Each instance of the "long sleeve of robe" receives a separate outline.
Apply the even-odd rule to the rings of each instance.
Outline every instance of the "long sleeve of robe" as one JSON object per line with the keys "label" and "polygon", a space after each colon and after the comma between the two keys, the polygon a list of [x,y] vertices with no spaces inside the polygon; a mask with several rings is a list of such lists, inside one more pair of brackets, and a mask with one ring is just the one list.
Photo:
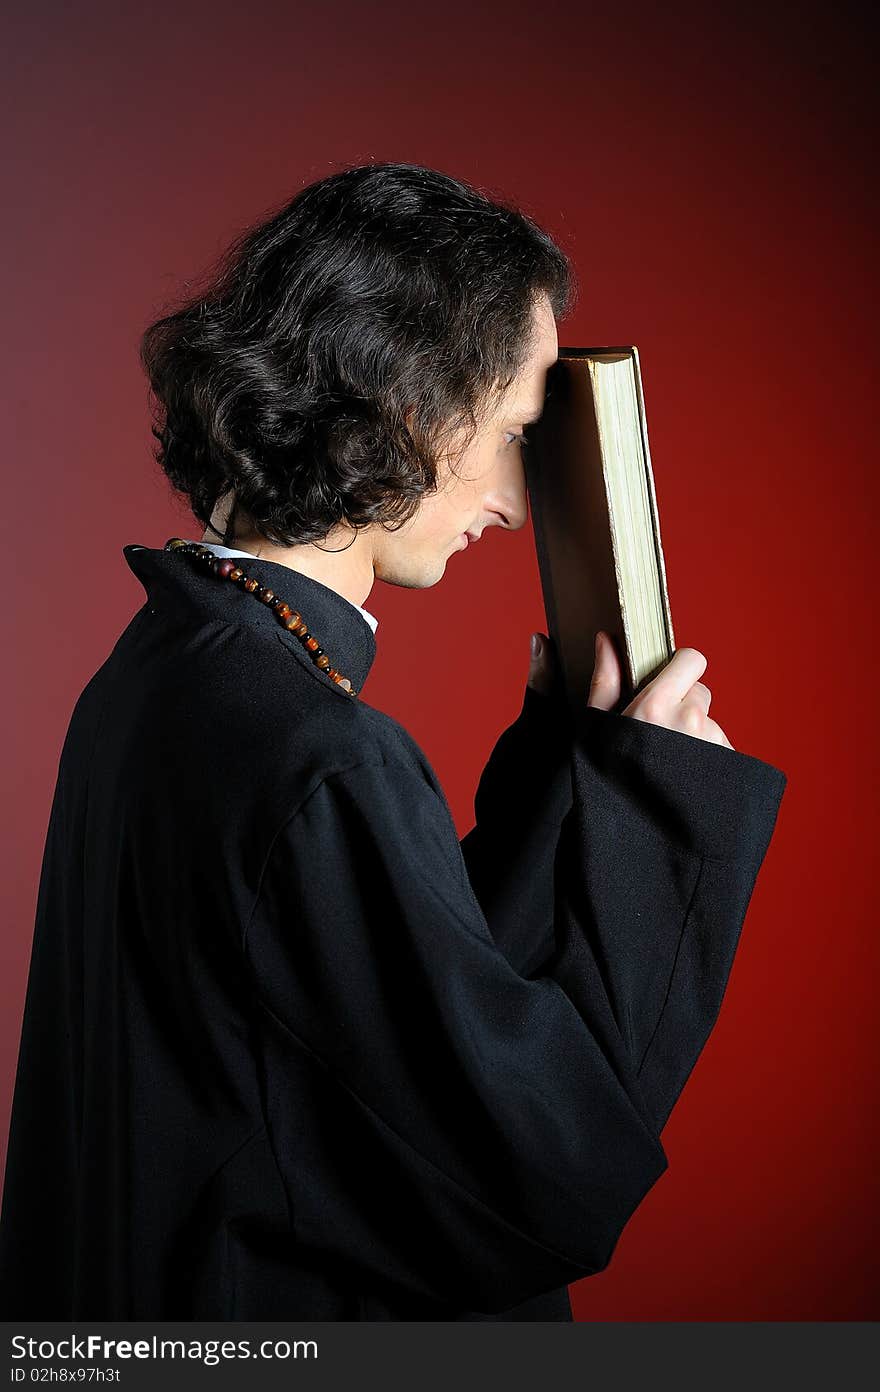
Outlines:
{"label": "long sleeve of robe", "polygon": [[[780,780],[763,762],[625,717],[593,711],[571,755],[575,789],[553,856],[554,824],[563,802],[552,778],[544,811],[519,803],[508,750],[497,750],[478,795],[480,833],[500,838],[491,871],[485,858],[476,877],[489,910],[488,921],[475,894],[445,800],[418,769],[392,762],[361,764],[321,781],[278,834],[245,947],[264,1018],[270,1118],[300,1240],[406,1289],[446,1303],[456,1294],[473,1309],[497,1313],[554,1287],[604,1269],[630,1213],[667,1166],[658,1134],[716,1018],[752,884],[771,829]],[[536,974],[524,976],[520,956],[531,912],[550,914],[556,949]],[[295,1077],[298,1089],[318,1071],[325,1127],[304,1131],[286,1106],[285,1087]],[[488,788],[494,780],[505,810],[491,817]],[[505,861],[523,892],[510,907]],[[332,1190],[299,1180],[332,1173]],[[295,904],[297,931],[277,931]],[[518,843],[511,819],[521,819],[525,841]],[[476,865],[476,837],[464,849]]]}
{"label": "long sleeve of robe", "polygon": [[498,740],[480,780],[475,800],[476,826],[460,842],[470,879],[497,943],[523,975],[546,971],[579,998],[579,981],[592,980],[603,993],[630,1058],[636,1060],[640,1084],[656,1133],[660,1133],[716,1020],[756,877],[767,851],[787,779],[781,771],[763,760],[628,717],[587,707],[574,732],[566,714],[528,687],[520,715]]}
{"label": "long sleeve of robe", "polygon": [[[335,689],[259,602],[172,554],[128,547],[125,556],[149,597],[79,701],[64,748],[47,841],[18,1069],[0,1235],[0,1292],[5,1318],[438,1319],[569,1318],[558,1298],[570,1283],[606,1268],[628,1219],[668,1165],[659,1135],[716,1018],[755,878],[772,833],[786,775],[764,761],[622,716],[590,710],[573,730],[530,690],[519,717],[499,739],[478,785],[475,829],[460,841],[440,783],[417,743],[391,718]],[[359,686],[376,652],[372,633],[350,604],[308,577],[262,560],[247,568],[332,634]]]}

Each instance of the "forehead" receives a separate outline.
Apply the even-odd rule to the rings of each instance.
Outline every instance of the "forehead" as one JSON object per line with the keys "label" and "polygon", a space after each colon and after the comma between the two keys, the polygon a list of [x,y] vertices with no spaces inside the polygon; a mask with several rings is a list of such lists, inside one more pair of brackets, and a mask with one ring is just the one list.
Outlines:
{"label": "forehead", "polygon": [[548,300],[543,296],[535,305],[532,316],[532,330],[527,355],[517,381],[513,384],[513,388],[525,386],[524,402],[532,399],[534,383],[539,380],[542,387],[547,370],[558,359],[558,337],[555,320]]}
{"label": "forehead", "polygon": [[510,419],[522,424],[530,423],[539,417],[543,409],[547,371],[558,359],[558,339],[555,320],[548,306],[546,310],[538,309],[533,316],[534,329],[527,356],[520,371],[499,402],[499,411]]}

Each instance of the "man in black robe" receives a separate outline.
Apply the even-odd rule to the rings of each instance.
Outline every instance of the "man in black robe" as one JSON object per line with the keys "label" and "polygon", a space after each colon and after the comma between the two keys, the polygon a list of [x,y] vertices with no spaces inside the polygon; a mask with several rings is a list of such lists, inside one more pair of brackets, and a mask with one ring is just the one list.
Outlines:
{"label": "man in black robe", "polygon": [[[659,1135],[717,1017],[751,892],[773,830],[786,775],[735,749],[709,715],[701,654],[684,648],[624,714],[613,713],[616,661],[606,645],[580,720],[566,717],[549,667],[534,662],[518,719],[501,735],[477,787],[475,827],[460,843],[442,788],[424,753],[404,728],[361,695],[377,650],[372,618],[360,605],[375,578],[414,586],[435,583],[464,532],[526,521],[522,460],[497,446],[500,428],[537,403],[556,345],[553,316],[540,298],[531,304],[533,333],[511,396],[503,398],[464,459],[487,467],[448,474],[399,531],[345,521],[326,530],[326,546],[271,541],[271,516],[254,521],[253,472],[241,471],[231,510],[207,508],[204,547],[123,547],[146,599],[76,703],[61,755],[40,883],[0,1224],[0,1307],[6,1319],[571,1319],[568,1284],[605,1268],[628,1218],[667,1166]],[[444,641],[460,654],[468,636],[455,624]],[[209,544],[212,521],[232,545]]]}

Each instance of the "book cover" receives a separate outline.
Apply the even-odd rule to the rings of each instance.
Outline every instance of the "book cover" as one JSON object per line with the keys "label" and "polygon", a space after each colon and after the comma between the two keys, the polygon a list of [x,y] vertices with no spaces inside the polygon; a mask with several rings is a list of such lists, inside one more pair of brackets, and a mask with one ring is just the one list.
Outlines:
{"label": "book cover", "polygon": [[548,373],[543,418],[526,429],[525,468],[548,630],[559,654],[567,698],[574,710],[587,702],[593,669],[595,632],[601,628],[611,636],[621,663],[622,688],[618,711],[669,661],[674,651],[674,637],[665,570],[638,351],[635,346],[586,348],[560,347],[558,360]]}

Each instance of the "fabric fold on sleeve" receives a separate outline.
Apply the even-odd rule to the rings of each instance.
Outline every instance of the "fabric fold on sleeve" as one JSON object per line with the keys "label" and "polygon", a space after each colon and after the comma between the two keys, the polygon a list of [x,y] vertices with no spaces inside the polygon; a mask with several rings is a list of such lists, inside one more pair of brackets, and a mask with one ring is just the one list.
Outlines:
{"label": "fabric fold on sleeve", "polygon": [[554,861],[562,823],[572,805],[571,736],[564,711],[554,711],[547,697],[526,685],[521,712],[500,735],[481,774],[474,799],[475,825],[459,842],[470,881],[496,942],[516,969],[524,975],[534,975],[555,949],[554,924]]}
{"label": "fabric fold on sleeve", "polygon": [[598,971],[618,1029],[636,1068],[651,1127],[659,1135],[717,1019],[751,896],[774,829],[787,778],[781,770],[761,759],[627,716],[585,707],[573,737],[571,765],[573,802],[562,826],[555,861],[555,928],[558,952],[544,967],[576,1003],[590,975]]}

